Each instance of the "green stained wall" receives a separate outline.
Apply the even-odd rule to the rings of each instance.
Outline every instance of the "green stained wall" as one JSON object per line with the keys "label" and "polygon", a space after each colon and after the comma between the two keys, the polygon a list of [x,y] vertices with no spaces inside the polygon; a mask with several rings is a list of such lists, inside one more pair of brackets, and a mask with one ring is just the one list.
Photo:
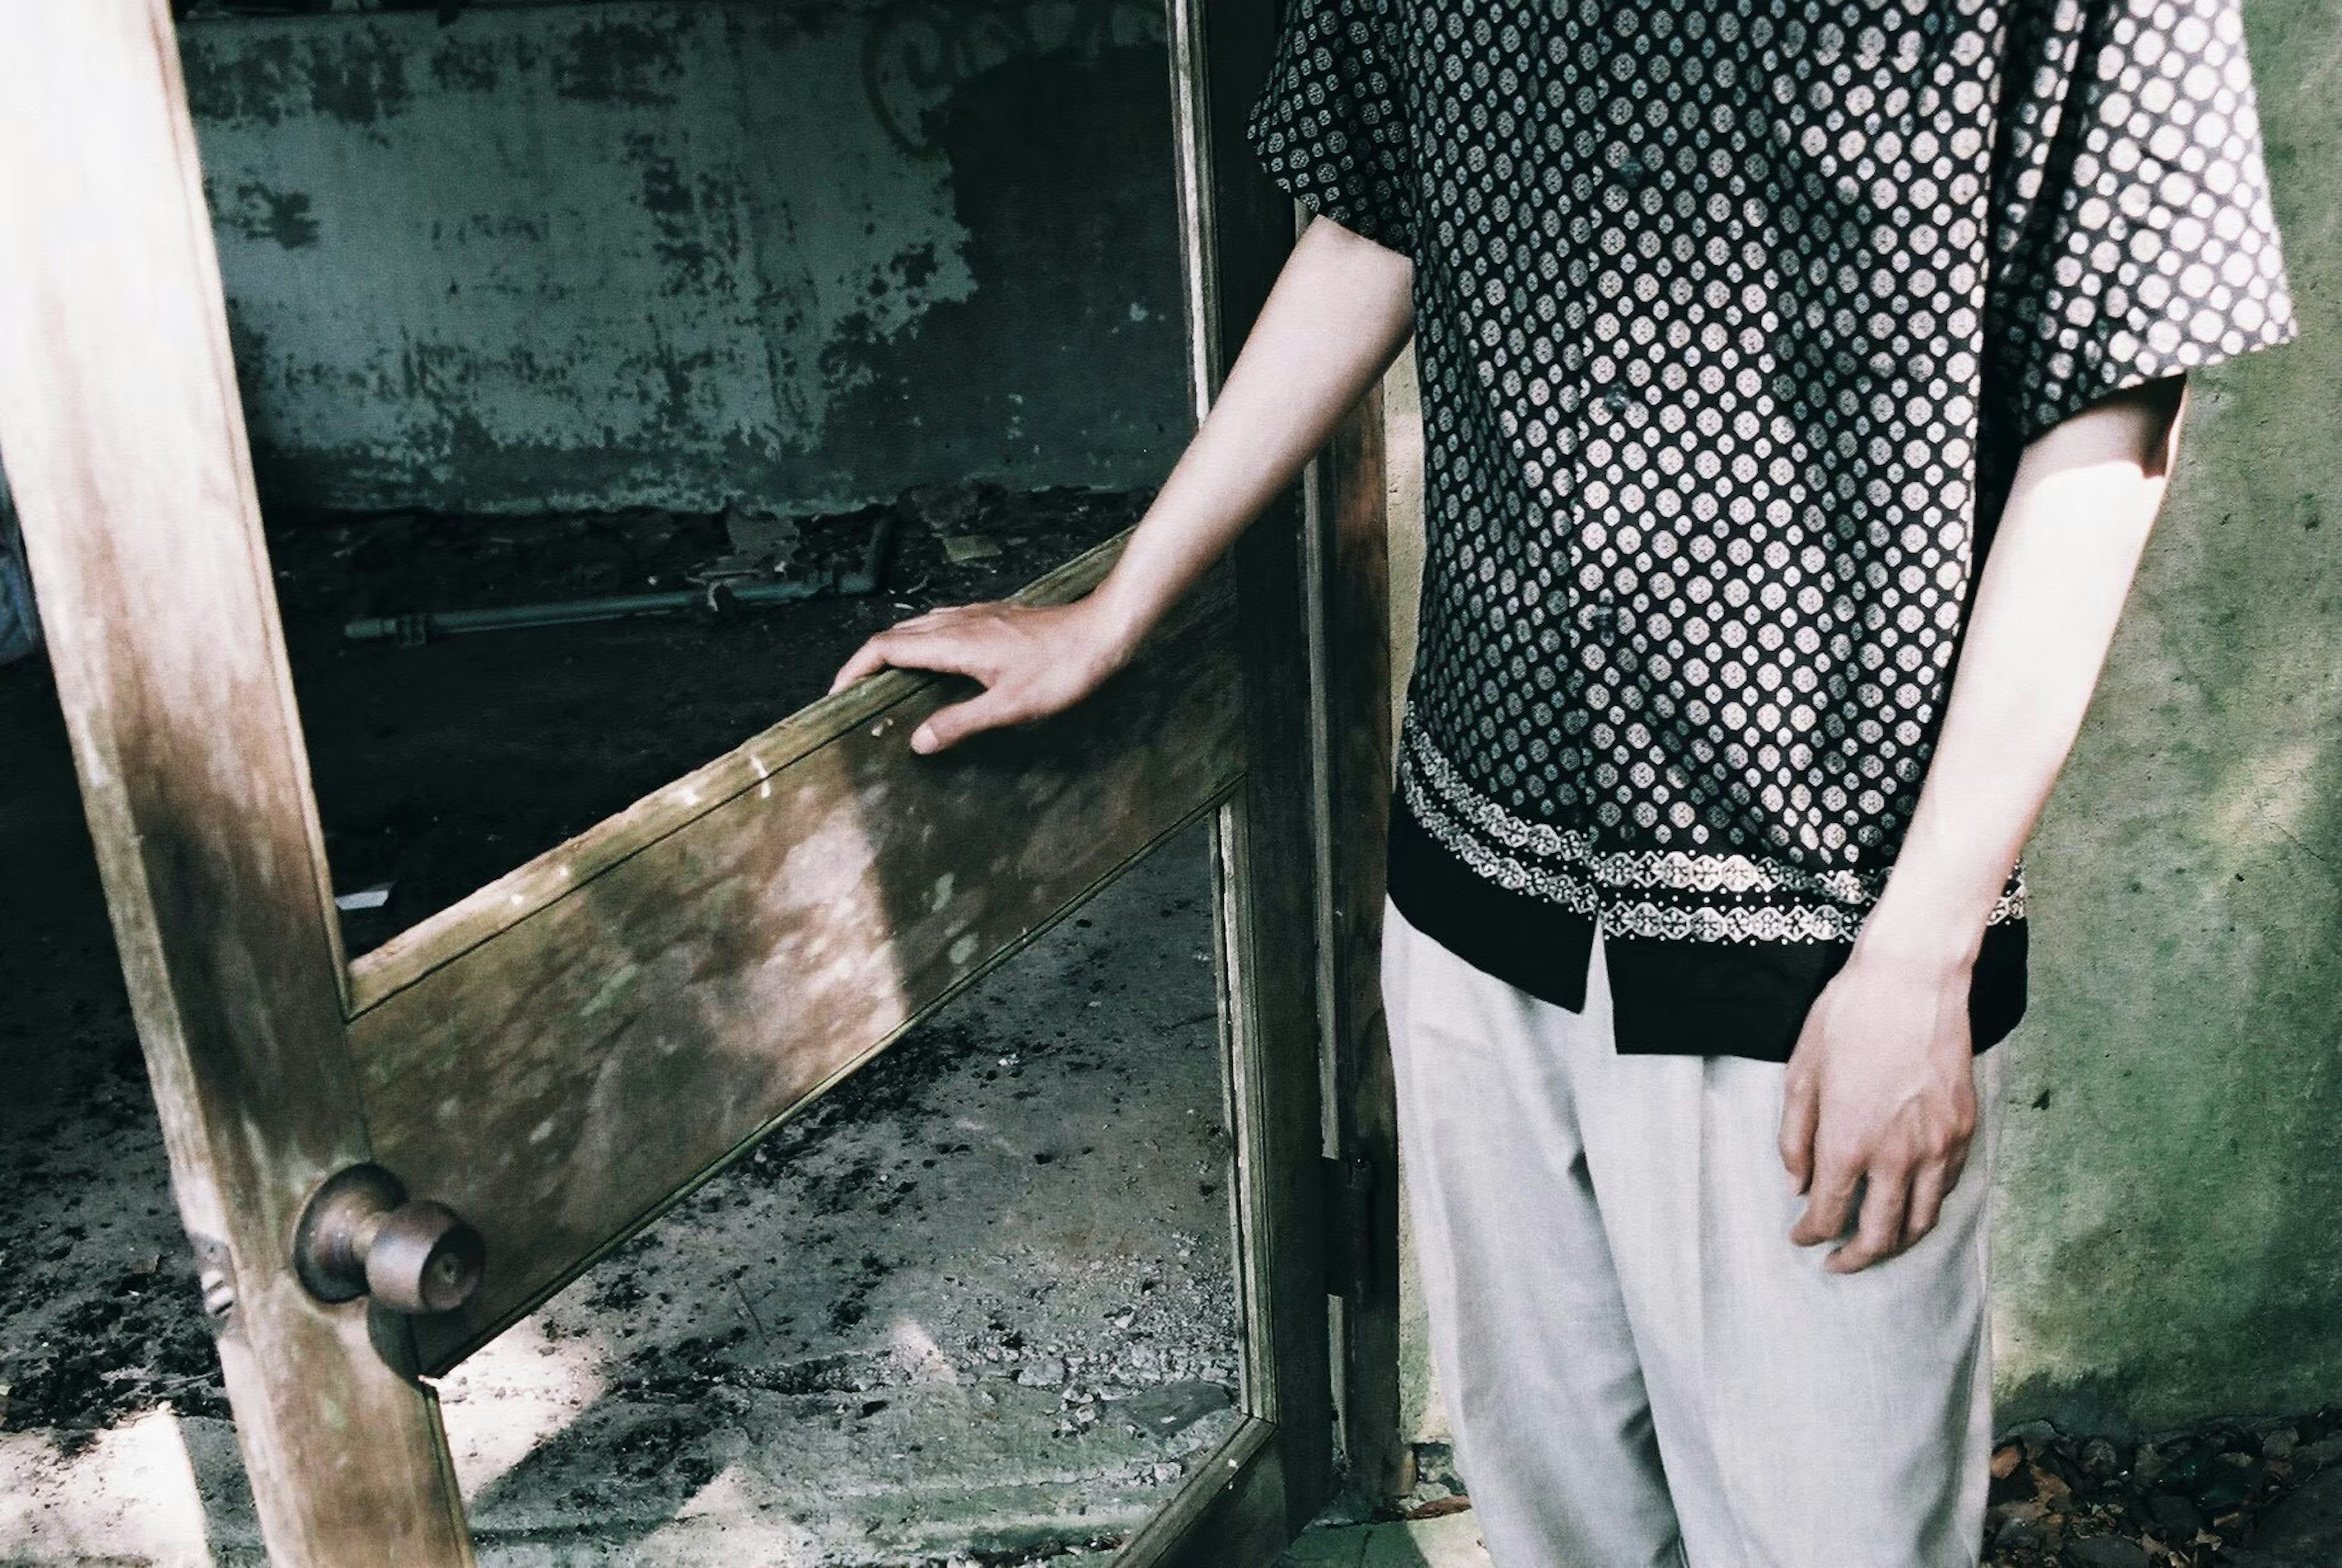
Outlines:
{"label": "green stained wall", "polygon": [[2005,1409],[2095,1425],[2159,1425],[2213,1413],[2298,1411],[2342,1398],[2342,13],[2328,0],[2247,0],[2249,40],[2303,339],[2197,376],[2179,470],[2084,736],[2028,856],[2037,945],[2034,1009],[2013,1044],[2014,1084],[1998,1204],[1997,1330]]}
{"label": "green stained wall", "polygon": [[949,7],[871,0],[599,0],[568,5],[357,13],[190,20],[181,36],[260,476],[267,500],[302,507],[497,512],[636,506],[796,511],[853,507],[924,483],[988,477],[1016,485],[1146,484],[1161,478],[1186,427],[1166,65],[1159,6],[1149,0],[1006,0]]}

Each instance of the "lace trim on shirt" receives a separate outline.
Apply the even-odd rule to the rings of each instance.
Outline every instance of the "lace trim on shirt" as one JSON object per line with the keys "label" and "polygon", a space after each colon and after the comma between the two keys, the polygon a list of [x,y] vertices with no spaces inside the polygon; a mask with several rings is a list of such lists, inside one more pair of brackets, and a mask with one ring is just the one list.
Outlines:
{"label": "lace trim on shirt", "polygon": [[[1819,872],[1738,854],[1705,854],[1682,851],[1595,851],[1588,834],[1522,820],[1473,787],[1411,721],[1404,725],[1398,786],[1408,810],[1428,834],[1479,877],[1511,891],[1527,893],[1597,920],[1605,934],[1714,942],[1852,941],[1885,878],[1885,873]],[[1627,890],[1699,894],[1789,894],[1788,899],[1760,904],[1714,905],[1617,896]],[[1989,915],[1991,924],[2024,917],[2025,892],[2021,868]]]}

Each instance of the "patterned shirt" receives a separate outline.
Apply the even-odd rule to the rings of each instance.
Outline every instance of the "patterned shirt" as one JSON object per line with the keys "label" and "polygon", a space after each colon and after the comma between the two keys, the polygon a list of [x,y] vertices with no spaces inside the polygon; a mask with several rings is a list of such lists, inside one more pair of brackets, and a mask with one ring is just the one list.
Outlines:
{"label": "patterned shirt", "polygon": [[[1575,1010],[1599,926],[1623,1050],[1787,1058],[1810,1003],[1839,965],[1894,862],[1932,754],[1978,571],[2025,444],[2109,394],[2289,340],[2297,332],[2269,199],[2237,0],[1288,0],[1277,57],[1246,127],[1262,166],[1303,205],[1410,257],[1425,434],[1426,566],[1390,841],[1390,896],[1416,925],[1497,977]],[[1977,1048],[2005,1037],[2025,1006],[2025,888],[2021,864],[1991,914],[1970,1000]]]}

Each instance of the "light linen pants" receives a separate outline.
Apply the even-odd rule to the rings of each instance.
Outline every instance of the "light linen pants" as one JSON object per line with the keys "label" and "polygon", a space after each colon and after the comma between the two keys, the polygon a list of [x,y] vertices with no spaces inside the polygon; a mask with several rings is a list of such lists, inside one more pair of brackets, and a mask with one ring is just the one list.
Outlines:
{"label": "light linen pants", "polygon": [[1985,1217],[1999,1109],[2000,1048],[1977,1059],[1980,1128],[1965,1171],[1931,1233],[1907,1253],[1848,1276],[1824,1271],[1825,1248],[1797,1248],[1787,1236],[1799,1212],[1777,1150],[1784,1068],[1746,1059],[1616,1054],[1602,950],[1596,942],[1583,1014],[1547,1004],[1470,966],[1386,906],[1383,981],[1397,1084],[1401,1156],[1434,1356],[1464,1478],[1497,1568],[1969,1568],[1978,1561],[1991,1433]]}

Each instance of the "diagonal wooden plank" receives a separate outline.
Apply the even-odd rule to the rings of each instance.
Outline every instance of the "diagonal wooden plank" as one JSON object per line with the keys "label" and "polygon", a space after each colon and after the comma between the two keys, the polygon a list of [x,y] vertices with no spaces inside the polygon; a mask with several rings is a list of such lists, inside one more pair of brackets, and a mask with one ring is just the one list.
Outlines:
{"label": "diagonal wooden plank", "polygon": [[1114,1568],[1227,1568],[1230,1563],[1266,1563],[1277,1555],[1290,1539],[1284,1482],[1284,1456],[1275,1423],[1253,1416],[1195,1466],[1183,1488],[1114,1556]]}
{"label": "diagonal wooden plank", "polygon": [[22,517],[125,977],[162,1118],[177,1204],[194,1242],[245,1463],[272,1561],[316,1568],[451,1568],[470,1560],[430,1393],[393,1373],[370,1344],[365,1303],[324,1309],[306,1297],[286,1262],[295,1215],[315,1183],[368,1153],[349,1058],[325,866],[261,537],[208,220],[167,11],[161,0],[0,0],[0,436]]}
{"label": "diagonal wooden plank", "polygon": [[[908,753],[910,729],[960,686],[918,683],[875,714],[832,708],[826,735],[785,725],[696,776],[755,781],[656,837],[632,812],[606,825],[635,847],[614,856],[591,834],[527,868],[529,884],[564,890],[375,1002],[352,1022],[352,1040],[377,1155],[420,1193],[450,1203],[488,1239],[488,1276],[465,1311],[416,1325],[425,1367],[444,1371],[788,1114],[1236,786],[1242,759],[1230,578],[1215,574],[1135,663],[1076,711],[1026,730],[984,736],[936,759]],[[562,877],[565,855],[587,871]]]}
{"label": "diagonal wooden plank", "polygon": [[[874,720],[936,682],[934,677],[908,672],[889,672],[812,704],[565,843],[544,854],[419,923],[351,964],[350,1012],[360,1014],[575,890],[576,886],[701,818],[864,722]],[[1045,574],[1012,596],[1017,603],[1055,605],[1078,599],[1103,580],[1127,540],[1127,532],[1104,542]]]}

